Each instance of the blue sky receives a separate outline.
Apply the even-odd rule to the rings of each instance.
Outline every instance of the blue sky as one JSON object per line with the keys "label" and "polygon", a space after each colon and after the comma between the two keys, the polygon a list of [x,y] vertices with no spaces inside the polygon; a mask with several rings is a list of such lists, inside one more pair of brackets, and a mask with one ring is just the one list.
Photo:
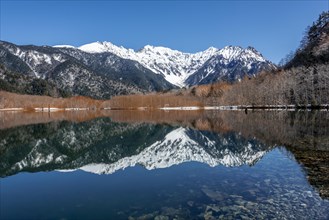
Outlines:
{"label": "blue sky", "polygon": [[227,45],[233,45],[245,47],[252,46],[258,50],[267,58],[276,63],[293,49],[297,48],[307,25],[311,25],[322,11],[328,10],[328,0],[290,1],[279,0],[273,1],[266,0],[260,1],[235,0],[231,1],[176,1],[172,0],[162,1],[79,1],[29,1],[1,0],[0,31],[0,39],[18,44],[52,45],[61,44],[67,44],[77,46],[96,41],[109,41],[117,45],[138,49],[148,44],[158,46],[164,46],[187,52],[195,52],[204,50],[211,46],[221,48]]}

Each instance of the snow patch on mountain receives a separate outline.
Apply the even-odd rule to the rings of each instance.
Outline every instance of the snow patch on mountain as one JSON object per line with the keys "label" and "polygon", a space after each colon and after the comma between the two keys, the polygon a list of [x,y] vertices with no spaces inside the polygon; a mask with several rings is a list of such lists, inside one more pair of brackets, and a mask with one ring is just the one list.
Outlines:
{"label": "snow patch on mountain", "polygon": [[69,45],[56,45],[52,47],[59,48],[70,48],[75,49],[76,47]]}

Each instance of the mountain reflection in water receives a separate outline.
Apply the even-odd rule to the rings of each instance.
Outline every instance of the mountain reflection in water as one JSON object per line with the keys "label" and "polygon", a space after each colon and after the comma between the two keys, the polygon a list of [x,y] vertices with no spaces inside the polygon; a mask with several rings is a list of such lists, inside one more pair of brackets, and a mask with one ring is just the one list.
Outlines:
{"label": "mountain reflection in water", "polygon": [[[117,195],[112,189],[105,189],[105,182],[122,193],[122,198],[114,196],[112,200],[98,196],[99,209],[104,206],[112,207],[110,213],[99,211],[99,218],[131,219],[135,218],[154,219],[210,219],[223,217],[240,218],[317,218],[328,219],[329,196],[329,113],[320,111],[306,112],[276,112],[258,111],[246,113],[238,111],[179,111],[175,112],[155,111],[86,111],[82,112],[30,113],[0,113],[0,140],[1,212],[0,217],[19,219],[21,216],[13,211],[18,204],[13,199],[15,186],[23,188],[18,182],[33,182],[40,179],[50,185],[43,175],[51,175],[55,180],[77,177],[96,187],[87,194],[91,197],[97,195],[97,184],[100,184],[100,190]],[[64,214],[73,218],[88,218],[83,212],[73,211],[65,206]],[[55,219],[61,217],[57,211],[48,216],[44,213],[27,218],[44,218]],[[132,185],[113,186],[109,181],[124,181],[119,178],[126,178]],[[88,173],[107,174],[107,178],[98,176],[90,177]],[[128,201],[136,202],[136,208],[130,207],[127,212]],[[93,213],[92,204],[85,208]],[[40,171],[61,171],[47,174]],[[81,181],[78,189],[86,187]],[[131,198],[131,193],[136,194],[136,200]],[[80,170],[88,172],[82,174]],[[164,182],[170,184],[165,187]],[[92,191],[96,195],[89,195]]]}

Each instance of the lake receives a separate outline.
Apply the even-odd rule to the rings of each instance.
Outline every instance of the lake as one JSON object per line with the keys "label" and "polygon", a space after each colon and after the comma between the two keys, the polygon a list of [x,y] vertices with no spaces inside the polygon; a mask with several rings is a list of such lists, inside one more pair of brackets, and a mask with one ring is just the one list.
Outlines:
{"label": "lake", "polygon": [[0,112],[0,219],[153,219],[157,220],[180,219],[329,219],[329,111],[323,111],[127,111],[83,111],[79,112],[27,113]]}

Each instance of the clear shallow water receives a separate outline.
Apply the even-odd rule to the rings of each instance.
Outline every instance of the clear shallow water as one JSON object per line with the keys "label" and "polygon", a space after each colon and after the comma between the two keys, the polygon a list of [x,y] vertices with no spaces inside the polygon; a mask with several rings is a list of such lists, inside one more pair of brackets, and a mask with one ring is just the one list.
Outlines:
{"label": "clear shallow water", "polygon": [[277,147],[262,142],[255,138],[247,138],[236,132],[223,132],[201,131],[184,127],[166,125],[117,123],[107,119],[98,119],[82,123],[62,123],[24,126],[1,131],[1,140],[0,219],[219,219],[329,219],[329,201],[319,194],[319,186],[310,183],[309,178],[313,168],[307,162],[307,167],[300,162],[309,157],[319,151],[302,149],[297,151],[289,147]]}
{"label": "clear shallow water", "polygon": [[288,158],[281,150],[275,149],[269,153],[258,163],[253,167],[246,166],[231,168],[219,166],[213,168],[201,163],[189,162],[163,169],[158,169],[149,171],[139,166],[134,167],[108,175],[96,175],[82,171],[66,172],[57,172],[23,173],[1,180],[1,211],[2,219],[124,219],[130,217],[150,219],[163,215],[170,218],[199,219],[214,217],[253,218],[325,219],[329,218],[328,214],[329,202],[321,199],[317,192],[309,185],[300,167],[295,161]]}

